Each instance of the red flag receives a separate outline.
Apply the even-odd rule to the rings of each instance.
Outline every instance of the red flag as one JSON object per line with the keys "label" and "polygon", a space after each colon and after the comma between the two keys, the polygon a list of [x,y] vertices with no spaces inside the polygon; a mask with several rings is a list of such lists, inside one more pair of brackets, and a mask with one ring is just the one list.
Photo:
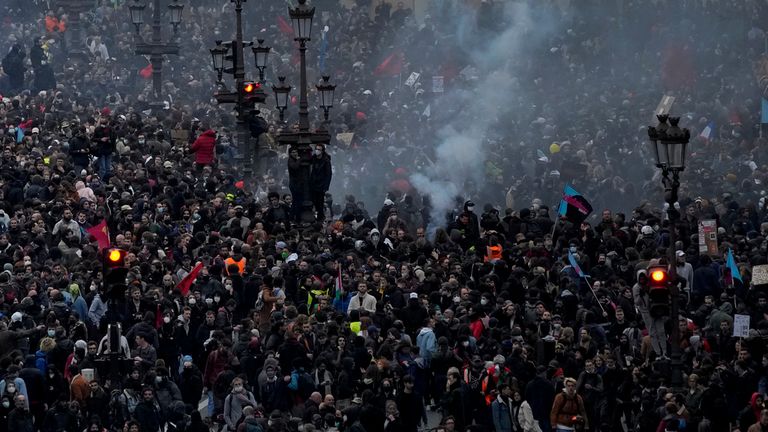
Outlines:
{"label": "red flag", "polygon": [[144,78],[144,79],[148,79],[152,76],[153,72],[153,68],[151,63],[144,68],[139,71],[140,76]]}
{"label": "red flag", "polygon": [[389,55],[374,71],[374,76],[392,76],[401,73],[404,61],[404,55],[400,52],[396,52]]}
{"label": "red flag", "polygon": [[200,261],[191,271],[190,273],[181,280],[177,286],[180,290],[183,296],[187,296],[192,285],[196,279],[199,273],[203,266],[203,265]]}
{"label": "red flag", "polygon": [[278,15],[277,19],[277,23],[280,31],[284,34],[288,35],[292,35],[294,32],[292,26],[280,15]]}
{"label": "red flag", "polygon": [[92,236],[98,243],[99,252],[100,251],[109,247],[110,243],[109,233],[106,221],[104,218],[99,224],[90,228],[86,230],[88,234]]}

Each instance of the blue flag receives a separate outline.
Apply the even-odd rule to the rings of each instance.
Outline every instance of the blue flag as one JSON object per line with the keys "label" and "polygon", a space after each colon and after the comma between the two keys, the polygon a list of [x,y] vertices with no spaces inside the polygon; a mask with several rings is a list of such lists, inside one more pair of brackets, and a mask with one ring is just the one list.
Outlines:
{"label": "blue flag", "polygon": [[761,123],[764,124],[768,123],[768,99],[764,98],[762,98],[761,109]]}
{"label": "blue flag", "polygon": [[579,277],[586,278],[587,276],[582,270],[580,267],[573,254],[569,251],[568,256],[569,262],[571,266],[577,273]]}
{"label": "blue flag", "polygon": [[729,270],[730,270],[732,278],[738,280],[743,283],[742,276],[741,278],[740,272],[737,266],[731,249],[728,250],[726,265]]}

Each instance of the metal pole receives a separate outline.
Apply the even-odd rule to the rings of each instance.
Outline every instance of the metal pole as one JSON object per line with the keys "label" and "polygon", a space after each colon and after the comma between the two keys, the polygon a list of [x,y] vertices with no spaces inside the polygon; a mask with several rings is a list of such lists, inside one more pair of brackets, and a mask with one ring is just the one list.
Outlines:
{"label": "metal pole", "polygon": [[677,201],[678,196],[679,182],[679,173],[673,170],[671,184],[668,174],[664,177],[667,184],[667,202],[669,206],[668,213],[670,223],[668,255],[669,267],[669,280],[671,281],[670,292],[671,299],[670,312],[672,323],[670,335],[671,357],[671,379],[670,384],[673,389],[677,391],[683,389],[682,366],[682,357],[679,334],[679,291],[676,272],[676,237],[675,228],[680,215],[674,205]]}
{"label": "metal pole", "polygon": [[237,98],[236,106],[237,112],[237,140],[239,164],[243,170],[243,174],[245,178],[250,179],[252,172],[252,156],[249,144],[249,131],[247,130],[245,121],[247,116],[243,92],[243,88],[245,75],[244,66],[243,34],[242,25],[242,0],[235,1],[236,21],[236,37],[233,45],[233,49],[236,59],[234,67],[234,74]]}
{"label": "metal pole", "polygon": [[[163,56],[155,50],[150,56],[150,60],[153,70],[152,76],[153,84],[154,101],[156,105],[156,109],[160,110],[162,103],[162,78]],[[155,46],[159,46],[162,42],[161,38],[162,34],[160,10],[160,0],[154,0],[154,5],[152,31],[152,44]]]}
{"label": "metal pole", "polygon": [[[314,222],[315,218],[310,187],[311,161],[312,156],[309,144],[300,139],[298,149],[301,158],[302,188],[303,201],[302,204],[302,212],[300,217],[302,222]],[[301,39],[299,48],[300,52],[300,89],[299,112],[299,132],[300,136],[309,136],[309,130],[307,84],[306,47],[306,41]]]}

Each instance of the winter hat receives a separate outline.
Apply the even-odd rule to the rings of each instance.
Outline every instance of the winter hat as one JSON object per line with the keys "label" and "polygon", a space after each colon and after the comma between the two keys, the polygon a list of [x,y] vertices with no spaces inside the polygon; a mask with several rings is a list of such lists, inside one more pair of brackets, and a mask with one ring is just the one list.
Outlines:
{"label": "winter hat", "polygon": [[19,322],[21,321],[23,316],[21,312],[16,312],[11,315],[11,321],[14,322]]}
{"label": "winter hat", "polygon": [[82,340],[79,340],[75,342],[75,349],[77,349],[79,348],[84,350],[87,349],[87,345],[86,341]]}
{"label": "winter hat", "polygon": [[190,365],[193,361],[193,360],[192,356],[188,355],[184,355],[182,358],[182,364],[190,363]]}

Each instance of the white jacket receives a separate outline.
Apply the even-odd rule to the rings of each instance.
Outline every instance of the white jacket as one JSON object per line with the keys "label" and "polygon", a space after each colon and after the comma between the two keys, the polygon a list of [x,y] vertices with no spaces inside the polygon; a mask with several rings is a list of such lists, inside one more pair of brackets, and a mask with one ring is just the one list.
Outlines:
{"label": "white jacket", "polygon": [[517,417],[517,420],[521,427],[524,432],[542,432],[537,421],[534,418],[531,407],[527,401],[523,401],[519,407],[515,409]]}

